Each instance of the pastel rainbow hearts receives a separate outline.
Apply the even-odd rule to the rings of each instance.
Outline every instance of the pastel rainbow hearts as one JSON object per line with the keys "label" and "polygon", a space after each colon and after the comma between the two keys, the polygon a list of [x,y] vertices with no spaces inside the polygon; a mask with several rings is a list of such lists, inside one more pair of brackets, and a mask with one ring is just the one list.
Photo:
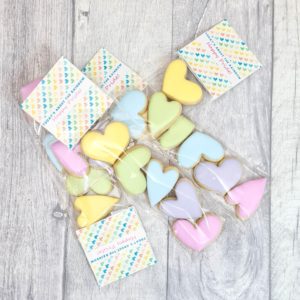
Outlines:
{"label": "pastel rainbow hearts", "polygon": [[81,212],[77,219],[77,223],[80,228],[88,226],[105,217],[110,213],[114,206],[120,199],[112,197],[107,196],[97,195],[88,195],[86,196],[81,196],[77,198],[74,203],[75,208]]}
{"label": "pastel rainbow hearts", "polygon": [[129,144],[130,138],[128,129],[126,125],[120,122],[111,122],[105,129],[103,134],[97,131],[90,131],[82,138],[81,143],[81,148],[84,154],[92,159],[102,161],[107,163],[112,164],[116,161],[126,148]]}
{"label": "pastel rainbow hearts", "polygon": [[198,222],[192,223],[188,220],[180,219],[175,221],[172,227],[173,231],[175,235],[183,244],[192,249],[197,251],[201,251],[212,243],[220,234],[222,230],[223,223],[219,217],[213,214],[207,214],[197,221]]}
{"label": "pastel rainbow hearts", "polygon": [[135,195],[143,193],[146,189],[147,184],[146,183],[146,179],[144,175],[141,171],[141,167],[142,168],[147,165],[151,157],[151,151],[147,147],[143,146],[136,146],[131,148],[114,164],[114,168],[116,176],[124,189],[129,193]]}
{"label": "pastel rainbow hearts", "polygon": [[224,159],[219,165],[209,162],[201,162],[194,168],[194,172],[193,174],[196,181],[200,186],[210,190],[214,191],[223,195],[227,193],[233,187],[238,183],[241,178],[242,174],[242,170],[241,165],[239,161],[235,159]]}
{"label": "pastel rainbow hearts", "polygon": [[192,219],[194,220],[200,218],[202,215],[202,210],[200,205],[198,199],[195,187],[193,183],[187,179],[183,178],[177,182],[175,188],[176,198],[168,198],[162,201],[159,206],[162,211],[169,216],[178,219]]}
{"label": "pastel rainbow hearts", "polygon": [[187,67],[184,61],[178,59],[171,62],[166,69],[163,81],[162,91],[166,94],[169,99],[175,100],[179,102],[184,105],[192,105],[196,104],[202,100],[202,91],[199,85],[193,82],[188,80],[185,78],[187,73]]}
{"label": "pastel rainbow hearts", "polygon": [[230,204],[235,205],[235,210],[236,214],[241,220],[245,220],[252,216],[259,206],[263,197],[267,180],[264,178],[258,178],[260,179],[251,180],[244,183],[232,189],[228,193],[225,197],[225,201]]}
{"label": "pastel rainbow hearts", "polygon": [[172,190],[176,183],[178,179],[179,175],[178,169],[170,166],[165,169],[164,170],[162,165],[159,161],[152,159],[149,163],[147,167],[147,192],[148,196],[151,206],[155,206],[158,203]]}
{"label": "pastel rainbow hearts", "polygon": [[221,160],[224,156],[224,150],[221,144],[210,136],[200,132],[196,131],[183,142],[179,148],[177,155],[179,165],[185,168],[191,168],[195,166],[199,162],[202,157],[208,161],[217,162]]}
{"label": "pastel rainbow hearts", "polygon": [[144,113],[147,107],[147,99],[144,93],[138,90],[134,90],[126,93],[117,103],[115,107],[112,110],[110,114],[113,120],[125,123],[129,129],[130,135],[133,139],[138,139],[142,134],[145,131],[146,125],[145,121],[141,114]]}

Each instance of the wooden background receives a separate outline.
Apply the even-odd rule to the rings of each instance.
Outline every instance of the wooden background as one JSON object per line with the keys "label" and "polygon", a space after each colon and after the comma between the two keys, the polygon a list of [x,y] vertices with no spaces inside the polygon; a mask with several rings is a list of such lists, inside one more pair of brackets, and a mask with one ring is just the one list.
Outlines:
{"label": "wooden background", "polygon": [[[1,140],[0,243],[0,299],[154,299],[253,299],[300,299],[300,176],[299,159],[300,111],[300,45],[299,34],[300,3],[296,0],[210,0],[204,1],[176,0],[83,0],[1,0],[0,5],[0,104]],[[141,203],[138,207],[155,252],[159,261],[157,265],[102,289],[98,289],[68,219],[58,220],[52,217],[52,212],[58,201],[58,188],[53,182],[33,139],[29,134],[17,104],[21,86],[46,73],[62,54],[79,66],[83,66],[100,47],[105,47],[151,82],[158,90],[163,69],[175,55],[175,50],[225,17],[247,42],[265,67],[217,101],[207,101],[185,112],[202,128],[221,139],[225,144],[245,158],[255,167],[270,176],[270,187],[259,210],[252,219],[244,223],[237,221],[227,207],[219,203],[215,204],[217,212],[226,217],[225,229],[218,241],[200,254],[187,251],[169,234],[166,222],[155,217]],[[141,196],[138,202],[147,203]]]}

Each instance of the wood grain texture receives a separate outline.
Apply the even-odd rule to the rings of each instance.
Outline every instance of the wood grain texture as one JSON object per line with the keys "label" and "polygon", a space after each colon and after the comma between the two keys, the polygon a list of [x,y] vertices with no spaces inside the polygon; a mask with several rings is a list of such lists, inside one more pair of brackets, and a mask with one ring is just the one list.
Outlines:
{"label": "wood grain texture", "polygon": [[[27,1],[5,0],[0,3],[0,97],[1,183],[0,222],[0,299],[152,299],[244,299],[298,299],[300,292],[300,242],[300,201],[299,138],[300,126],[299,63],[300,59],[299,4],[294,0],[284,2],[279,0],[230,1],[206,0],[201,1],[183,0],[174,1],[78,0],[33,0]],[[165,220],[149,209],[145,197],[126,199],[136,204],[158,259],[157,265],[99,290],[74,232],[72,222],[52,218],[52,210],[60,200],[59,188],[37,149],[36,140],[29,134],[17,105],[20,86],[46,73],[61,55],[71,59],[80,69],[100,47],[105,47],[148,80],[154,89],[159,89],[164,68],[175,55],[175,50],[226,17],[264,65],[262,69],[216,101],[210,101],[207,96],[201,105],[184,110],[186,114],[207,132],[220,138],[224,144],[247,160],[260,173],[272,176],[272,205],[270,190],[266,193],[261,207],[252,219],[243,223],[234,218],[231,208],[209,193],[201,193],[203,205],[223,216],[225,221],[224,231],[218,241],[200,254],[189,251],[180,244],[169,231]],[[274,46],[273,85],[272,90],[272,50]]]}
{"label": "wood grain texture", "polygon": [[[272,4],[270,0],[258,1],[195,1],[184,0],[174,2],[173,15],[173,52],[187,43],[187,39],[191,40],[223,19],[227,18],[243,39],[247,41],[249,47],[258,57],[264,67],[256,73],[220,98],[214,101],[210,100],[207,94],[202,104],[185,110],[188,116],[207,132],[221,139],[226,146],[238,153],[255,167],[269,175],[270,163],[270,133],[272,42]],[[170,235],[169,254],[169,272],[168,291],[169,299],[268,299],[269,295],[269,211],[270,197],[267,193],[258,212],[249,220],[245,222],[238,221],[234,215],[231,208],[219,201],[211,194],[203,193],[203,206],[206,207],[224,217],[224,230],[219,239],[200,255],[195,253],[184,251],[174,238]]]}
{"label": "wood grain texture", "polygon": [[17,102],[20,97],[19,92],[20,87],[37,77],[45,74],[62,54],[71,55],[71,27],[72,16],[71,1],[11,1],[1,1],[0,8],[0,81],[1,147],[0,151],[1,163],[0,171],[1,181],[0,222],[0,299],[61,299],[63,294],[64,253],[66,226],[65,222],[55,220],[51,214],[58,201],[57,191],[49,178],[50,174],[37,150],[37,146],[29,132]]}
{"label": "wood grain texture", "polygon": [[272,120],[272,193],[271,222],[272,244],[271,250],[272,266],[271,275],[272,299],[299,299],[300,291],[300,166],[299,162],[300,132],[300,94],[299,90],[300,78],[300,19],[300,6],[299,1],[275,1],[274,18],[274,66]]}
{"label": "wood grain texture", "polygon": [[[91,58],[100,47],[105,47],[115,55],[146,78],[154,73],[160,64],[166,64],[170,59],[170,48],[172,36],[172,1],[165,1],[161,3],[154,1],[143,2],[139,1],[108,1],[75,1],[73,57],[75,64],[82,66]],[[158,220],[150,209],[145,195],[132,199],[136,205],[158,260],[158,264],[146,270],[110,285],[100,290],[95,283],[93,276],[78,242],[75,240],[73,232],[69,230],[66,265],[65,299],[83,299],[88,295],[92,300],[94,297],[110,299],[162,299],[166,298],[167,282],[167,239],[168,229],[166,221]],[[162,24],[158,27],[154,26],[158,23]]]}

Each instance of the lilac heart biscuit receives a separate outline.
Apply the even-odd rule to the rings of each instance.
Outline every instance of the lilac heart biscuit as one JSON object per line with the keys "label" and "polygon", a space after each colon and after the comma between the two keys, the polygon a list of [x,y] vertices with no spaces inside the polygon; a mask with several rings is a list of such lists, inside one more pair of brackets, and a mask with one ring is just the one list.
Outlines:
{"label": "lilac heart biscuit", "polygon": [[194,169],[194,178],[198,185],[200,186],[224,195],[233,187],[238,183],[242,175],[242,170],[241,165],[239,161],[235,159],[224,159],[219,165],[209,162],[202,162],[197,165]]}
{"label": "lilac heart biscuit", "polygon": [[195,187],[193,183],[187,179],[180,179],[177,183],[175,187],[175,191],[177,199],[173,198],[169,198],[161,202],[159,206],[162,211],[169,216],[178,219],[197,219],[202,216],[202,212],[201,207],[199,203]]}

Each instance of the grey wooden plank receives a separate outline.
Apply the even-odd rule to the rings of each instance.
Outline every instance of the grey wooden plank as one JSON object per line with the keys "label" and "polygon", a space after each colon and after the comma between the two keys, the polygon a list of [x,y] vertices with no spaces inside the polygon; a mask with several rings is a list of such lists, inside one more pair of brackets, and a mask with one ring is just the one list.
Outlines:
{"label": "grey wooden plank", "polygon": [[271,223],[272,245],[271,249],[272,265],[271,279],[272,299],[299,299],[300,291],[300,166],[299,161],[300,107],[300,94],[299,89],[300,75],[300,52],[299,1],[275,1],[274,14],[274,67],[272,121],[272,190]]}
{"label": "grey wooden plank", "polygon": [[[270,123],[271,101],[271,67],[272,59],[271,55],[272,39],[272,2],[268,0],[260,1],[214,1],[200,2],[184,0],[174,2],[173,29],[173,47],[174,51],[198,35],[223,19],[227,18],[264,65],[263,69],[252,76],[217,100],[213,101],[206,97],[202,104],[185,110],[188,116],[208,132],[222,140],[226,145],[246,159],[255,167],[260,169],[268,174],[270,166]],[[200,254],[187,251],[170,235],[169,248],[168,299],[269,299],[269,213],[270,198],[268,192],[260,208],[251,219],[243,223],[235,218],[230,207],[218,202],[215,198],[204,193],[203,204],[225,218],[224,231],[217,241]],[[207,9],[202,21],[201,19],[206,6]]]}
{"label": "grey wooden plank", "polygon": [[71,1],[1,1],[0,8],[0,81],[1,147],[0,151],[1,163],[0,171],[1,177],[0,226],[0,299],[61,299],[63,294],[64,246],[66,223],[52,218],[52,211],[58,201],[57,189],[50,179],[50,173],[37,149],[37,140],[34,140],[25,124],[24,118],[17,104],[20,87],[47,71],[62,54],[69,56],[71,52]]}
{"label": "grey wooden plank", "polygon": [[[162,2],[152,1],[143,2],[139,1],[113,1],[75,1],[75,11],[74,46],[73,51],[74,62],[79,66],[83,66],[94,54],[100,47],[105,47],[120,59],[137,71],[142,77],[147,78],[155,73],[159,65],[164,64],[170,59],[170,54],[172,33],[171,29],[172,19],[172,1],[166,1]],[[68,236],[68,245],[66,261],[66,272],[65,299],[92,299],[96,298],[117,299],[164,299],[166,295],[167,277],[167,225],[165,221],[157,219],[155,213],[150,210],[146,198],[142,197],[130,198],[136,205],[158,260],[158,264],[148,269],[103,288],[99,289],[89,268],[79,244],[70,229]]]}

